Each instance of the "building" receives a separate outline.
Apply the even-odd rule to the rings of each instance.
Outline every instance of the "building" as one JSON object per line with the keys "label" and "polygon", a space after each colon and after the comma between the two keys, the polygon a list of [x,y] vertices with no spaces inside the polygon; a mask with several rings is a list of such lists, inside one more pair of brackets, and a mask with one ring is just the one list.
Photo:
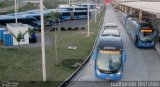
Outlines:
{"label": "building", "polygon": [[[19,45],[17,44],[21,45],[25,44],[29,44],[29,39],[28,26],[24,25],[26,24],[18,23],[8,23],[7,26],[7,30],[11,32],[12,33],[14,37],[13,38],[13,45]],[[19,33],[20,33],[24,34],[23,39],[21,39],[20,43],[18,43],[15,37],[17,37]]]}

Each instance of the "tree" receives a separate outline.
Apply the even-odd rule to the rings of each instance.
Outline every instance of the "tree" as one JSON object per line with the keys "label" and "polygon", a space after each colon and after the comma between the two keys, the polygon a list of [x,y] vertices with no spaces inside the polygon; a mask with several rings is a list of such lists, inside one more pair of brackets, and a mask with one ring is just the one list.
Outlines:
{"label": "tree", "polygon": [[59,24],[60,22],[59,17],[60,19],[61,14],[57,12],[51,12],[50,14],[49,12],[47,19],[52,20],[54,25],[55,33],[55,51],[56,57],[55,55],[56,59],[56,66],[57,64],[58,57],[57,44],[57,34],[56,29],[57,31],[56,26],[56,24],[55,24],[58,19]]}
{"label": "tree", "polygon": [[56,21],[60,18],[61,14],[58,12],[52,12],[47,15],[49,16],[46,16],[46,20],[52,20],[54,22],[58,22]]}
{"label": "tree", "polygon": [[11,31],[11,33],[18,43],[18,47],[17,54],[20,55],[20,45],[19,44],[22,39],[24,39],[25,34],[26,34],[30,31],[26,30],[28,31],[23,32],[25,33],[20,32],[17,34],[17,36],[13,33]]}

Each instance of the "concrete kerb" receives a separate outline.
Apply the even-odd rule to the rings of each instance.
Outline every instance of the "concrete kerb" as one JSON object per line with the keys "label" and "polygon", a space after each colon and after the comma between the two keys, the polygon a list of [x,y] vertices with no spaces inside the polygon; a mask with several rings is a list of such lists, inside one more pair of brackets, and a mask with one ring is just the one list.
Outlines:
{"label": "concrete kerb", "polygon": [[[94,44],[92,48],[92,50],[89,55],[79,68],[75,70],[72,74],[59,85],[56,87],[66,87],[77,74],[81,71],[88,62],[89,61],[91,57],[97,42],[99,36],[98,36],[100,33],[100,29],[102,28],[103,22],[104,21],[100,20],[101,21],[100,24],[101,22],[100,26],[97,37],[96,38],[94,42]],[[102,20],[103,17],[101,17]],[[91,20],[90,21],[91,23]]]}
{"label": "concrete kerb", "polygon": [[155,46],[155,50],[160,57],[160,44],[158,43],[156,43]]}

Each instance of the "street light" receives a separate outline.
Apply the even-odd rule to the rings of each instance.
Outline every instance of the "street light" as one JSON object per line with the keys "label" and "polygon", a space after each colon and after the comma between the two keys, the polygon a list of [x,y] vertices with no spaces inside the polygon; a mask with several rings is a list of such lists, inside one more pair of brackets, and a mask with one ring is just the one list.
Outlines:
{"label": "street light", "polygon": [[18,22],[17,19],[17,0],[15,0],[15,18],[16,24]]}
{"label": "street light", "polygon": [[71,6],[71,1],[69,0],[69,6]]}
{"label": "street light", "polygon": [[90,23],[89,25],[90,21],[90,20],[89,7],[89,0],[87,0],[88,6],[87,4],[88,16],[88,28],[87,33],[88,31],[87,36],[89,37],[90,36],[90,32],[89,27],[90,29]]}
{"label": "street light", "polygon": [[46,64],[45,60],[46,62],[45,57],[45,48],[44,35],[44,20],[43,7],[43,0],[40,0],[40,7],[41,13],[40,11],[41,15],[41,40],[42,54],[42,65],[43,79],[44,83],[46,80]]}
{"label": "street light", "polygon": [[97,21],[97,7],[96,9],[97,5],[97,0],[95,0],[95,24]]}

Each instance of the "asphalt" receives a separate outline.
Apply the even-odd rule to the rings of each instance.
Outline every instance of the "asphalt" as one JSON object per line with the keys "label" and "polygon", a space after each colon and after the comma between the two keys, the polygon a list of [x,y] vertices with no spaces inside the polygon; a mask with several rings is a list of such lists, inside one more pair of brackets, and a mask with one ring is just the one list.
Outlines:
{"label": "asphalt", "polygon": [[[160,58],[154,49],[144,49],[135,47],[133,41],[131,41],[130,37],[129,37],[124,28],[120,22],[118,17],[116,13],[114,12],[113,8],[109,5],[106,10],[104,21],[104,23],[114,22],[118,24],[121,34],[123,40],[123,44],[126,51],[126,55],[127,57],[126,61],[124,65],[124,69],[122,79],[118,81],[160,81]],[[95,77],[94,66],[95,61],[91,58],[87,65],[79,72],[77,76],[75,76],[73,80],[68,86],[69,87],[107,87],[112,86],[112,82],[110,81],[109,81],[98,79]]]}

